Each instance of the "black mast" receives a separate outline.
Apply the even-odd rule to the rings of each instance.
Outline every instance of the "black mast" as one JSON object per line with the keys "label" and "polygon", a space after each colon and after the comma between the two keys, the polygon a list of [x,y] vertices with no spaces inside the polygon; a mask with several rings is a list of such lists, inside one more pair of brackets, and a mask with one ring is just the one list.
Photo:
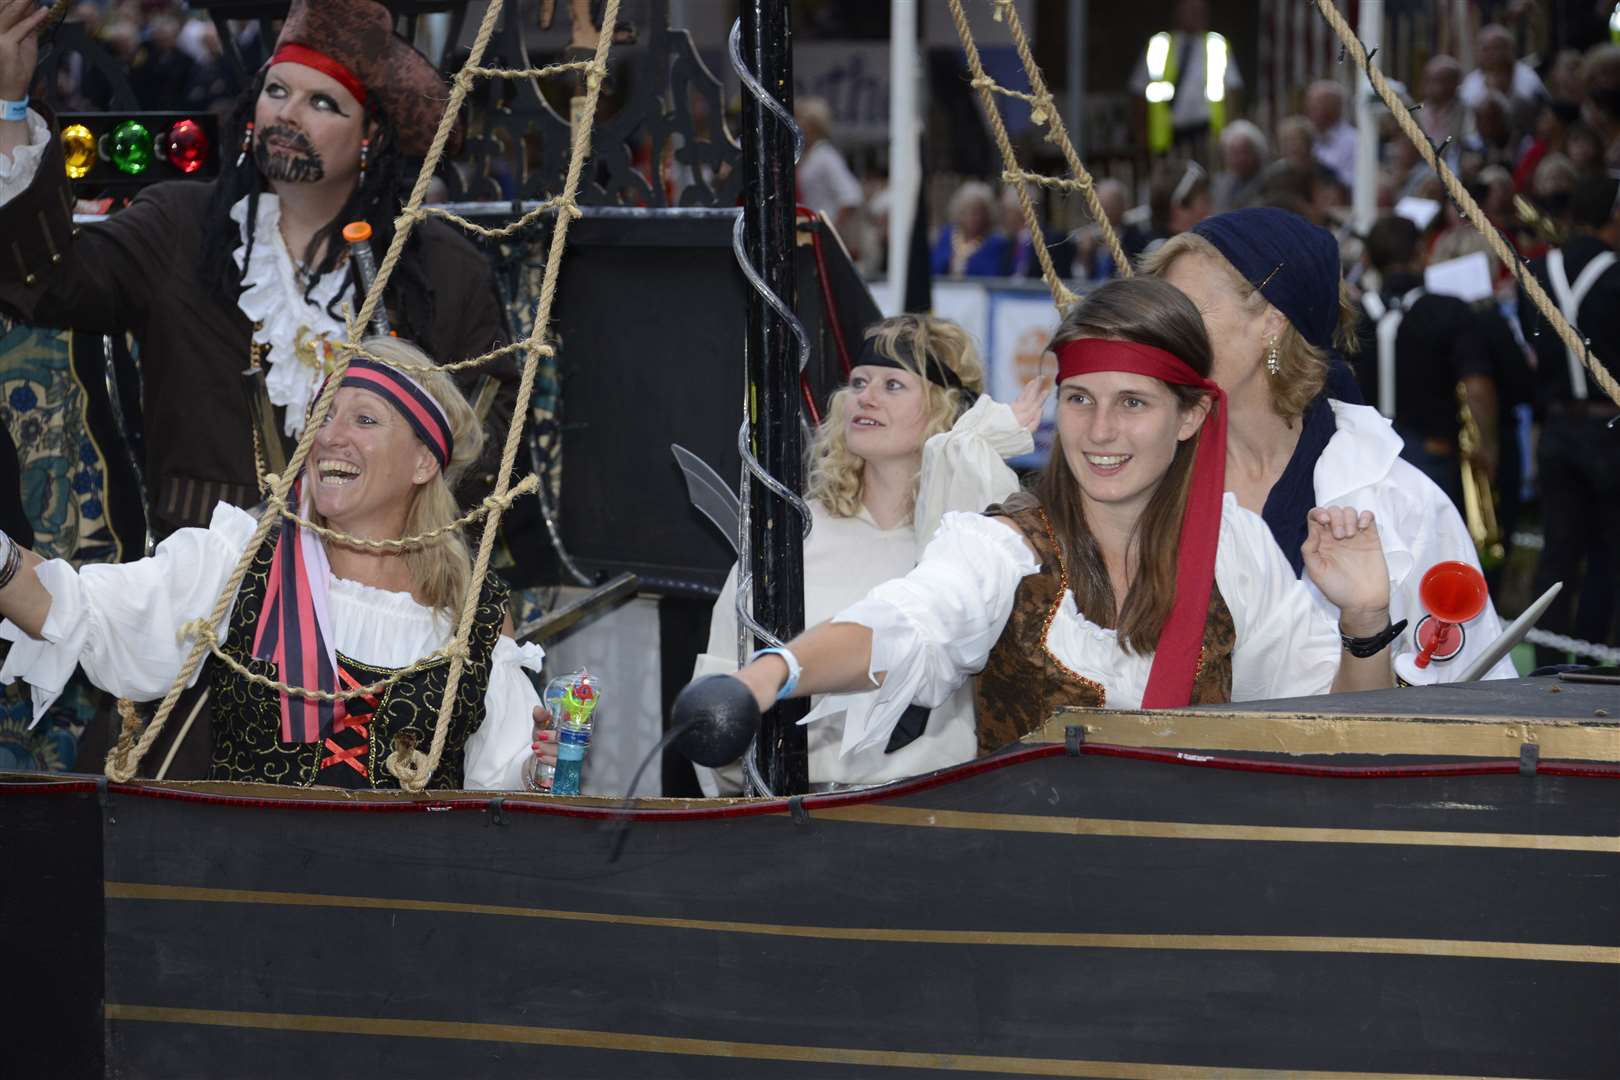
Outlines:
{"label": "black mast", "polygon": [[[742,97],[744,192],[744,247],[765,285],[791,309],[795,307],[795,143],[793,130],[746,91]],[[757,290],[748,289],[746,353],[751,449],[764,469],[794,493],[804,490],[798,346],[786,323]],[[802,522],[799,511],[757,482],[749,484],[749,537],[755,619],[783,642],[804,629]],[[788,0],[743,0],[741,7],[741,52],[760,84],[791,113],[792,106],[792,43]],[[801,699],[780,704],[765,714],[756,747],[759,768],[773,795],[797,794],[809,790],[806,730],[797,723],[807,712],[807,703]]]}

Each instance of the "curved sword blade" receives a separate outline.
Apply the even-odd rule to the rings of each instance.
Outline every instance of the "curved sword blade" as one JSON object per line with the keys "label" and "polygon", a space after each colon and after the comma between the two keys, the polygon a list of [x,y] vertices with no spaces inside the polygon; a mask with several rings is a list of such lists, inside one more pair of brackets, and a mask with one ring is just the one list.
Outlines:
{"label": "curved sword blade", "polygon": [[707,463],[679,444],[671,444],[671,451],[684,476],[691,504],[718,529],[736,553],[738,549],[740,506],[737,496]]}

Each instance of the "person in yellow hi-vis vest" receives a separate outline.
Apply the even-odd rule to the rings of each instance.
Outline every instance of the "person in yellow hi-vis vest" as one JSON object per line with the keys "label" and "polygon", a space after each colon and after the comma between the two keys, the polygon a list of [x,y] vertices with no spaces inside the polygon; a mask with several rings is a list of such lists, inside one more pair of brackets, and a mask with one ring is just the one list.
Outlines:
{"label": "person in yellow hi-vis vest", "polygon": [[1140,104],[1137,113],[1145,127],[1145,140],[1152,154],[1163,155],[1179,144],[1205,154],[1217,139],[1227,119],[1237,114],[1235,98],[1243,83],[1226,38],[1208,28],[1208,0],[1180,0],[1175,7],[1174,29],[1152,35],[1131,79],[1131,88]]}

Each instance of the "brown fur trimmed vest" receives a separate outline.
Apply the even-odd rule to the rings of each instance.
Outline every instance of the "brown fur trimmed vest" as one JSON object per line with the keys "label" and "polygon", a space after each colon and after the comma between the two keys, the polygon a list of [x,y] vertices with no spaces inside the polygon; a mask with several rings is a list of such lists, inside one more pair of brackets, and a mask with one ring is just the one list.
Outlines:
{"label": "brown fur trimmed vest", "polygon": [[[986,516],[1006,517],[1020,530],[1041,561],[1041,569],[1020,581],[1010,616],[982,672],[976,677],[974,692],[980,755],[988,754],[1040,728],[1061,707],[1099,707],[1106,704],[1106,687],[1065,666],[1047,647],[1047,634],[1070,582],[1058,539],[1043,508],[1033,496],[1022,492],[984,511]],[[1191,704],[1215,704],[1230,701],[1235,630],[1232,616],[1217,587],[1212,585],[1203,645]]]}

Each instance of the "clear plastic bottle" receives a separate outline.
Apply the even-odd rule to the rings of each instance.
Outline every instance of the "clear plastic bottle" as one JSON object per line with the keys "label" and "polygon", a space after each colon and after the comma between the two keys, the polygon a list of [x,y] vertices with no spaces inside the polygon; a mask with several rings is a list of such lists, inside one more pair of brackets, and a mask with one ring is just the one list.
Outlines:
{"label": "clear plastic bottle", "polygon": [[[558,754],[550,791],[558,795],[579,795],[582,771],[592,732],[594,713],[599,702],[601,690],[597,679],[587,671],[582,670],[550,680],[545,693],[545,703],[554,717]],[[538,771],[543,777],[544,766],[539,766]]]}

